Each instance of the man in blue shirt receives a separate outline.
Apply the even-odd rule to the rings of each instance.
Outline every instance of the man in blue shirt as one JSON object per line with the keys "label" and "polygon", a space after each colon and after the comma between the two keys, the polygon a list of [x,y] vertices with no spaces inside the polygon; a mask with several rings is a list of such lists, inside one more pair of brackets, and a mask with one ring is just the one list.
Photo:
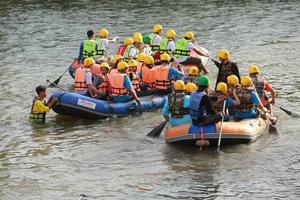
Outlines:
{"label": "man in blue shirt", "polygon": [[79,62],[83,63],[84,59],[88,57],[94,57],[96,55],[96,51],[98,47],[97,42],[95,40],[95,35],[93,30],[88,30],[87,33],[88,38],[80,43],[80,47],[79,51],[78,60]]}

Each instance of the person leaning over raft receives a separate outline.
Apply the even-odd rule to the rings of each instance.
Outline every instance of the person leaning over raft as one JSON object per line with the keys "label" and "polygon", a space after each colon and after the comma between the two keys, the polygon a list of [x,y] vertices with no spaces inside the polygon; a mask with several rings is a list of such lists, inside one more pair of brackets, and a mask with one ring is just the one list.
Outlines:
{"label": "person leaning over raft", "polygon": [[122,61],[117,65],[118,72],[110,75],[109,78],[109,82],[110,86],[109,90],[110,94],[112,97],[113,101],[118,103],[121,102],[125,102],[132,99],[133,98],[138,103],[140,102],[139,98],[138,98],[136,93],[130,80],[130,79],[127,74],[128,74],[128,65],[127,63]]}
{"label": "person leaning over raft", "polygon": [[189,114],[189,109],[190,97],[189,95],[185,95],[184,90],[185,92],[185,85],[183,81],[181,80],[177,80],[174,84],[174,92],[169,95],[168,96],[168,100],[165,102],[162,113],[163,117],[172,125],[170,126],[176,126],[184,124],[189,123],[191,122],[191,118]]}
{"label": "person leaning over raft", "polygon": [[45,100],[44,100],[47,95],[46,92],[46,87],[39,85],[36,89],[37,96],[35,97],[34,97],[31,109],[30,116],[29,114],[30,121],[35,122],[45,122],[46,114],[48,112],[49,112],[53,105],[57,103],[58,102],[58,98],[50,99],[47,104],[46,104]]}
{"label": "person leaning over raft", "polygon": [[79,62],[83,63],[84,59],[88,57],[92,57],[95,56],[96,52],[98,48],[97,42],[95,40],[95,35],[93,30],[88,30],[87,32],[87,36],[88,38],[82,42],[81,41],[80,47],[78,59]]}
{"label": "person leaning over raft", "polygon": [[198,80],[198,90],[191,93],[190,103],[190,107],[189,111],[191,116],[192,122],[195,125],[203,125],[211,123],[216,123],[222,120],[222,114],[217,112],[214,110],[212,108],[210,100],[207,94],[208,87],[210,82],[207,76],[200,76]]}
{"label": "person leaning over raft", "polygon": [[114,37],[114,38],[110,40],[109,38],[108,40],[109,31],[106,29],[100,29],[98,35],[99,35],[99,39],[98,37],[96,41],[98,46],[98,47],[96,51],[96,56],[103,56],[107,54],[107,47],[109,43],[114,43],[120,38],[118,37]]}
{"label": "person leaning over raft", "polygon": [[237,67],[236,63],[233,62],[229,60],[230,55],[228,51],[224,49],[223,49],[218,52],[218,57],[220,61],[220,63],[217,61],[213,59],[211,59],[215,64],[218,69],[218,74],[215,89],[219,82],[227,82],[227,77],[231,75],[236,75],[240,81],[240,76],[238,67]]}

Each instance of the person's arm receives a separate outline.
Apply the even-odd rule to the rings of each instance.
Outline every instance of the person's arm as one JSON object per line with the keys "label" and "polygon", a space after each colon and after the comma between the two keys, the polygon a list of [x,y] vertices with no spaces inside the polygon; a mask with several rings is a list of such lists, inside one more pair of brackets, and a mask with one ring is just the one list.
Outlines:
{"label": "person's arm", "polygon": [[133,79],[133,73],[131,71],[128,75],[130,80],[132,81]]}
{"label": "person's arm", "polygon": [[108,43],[114,43],[119,40],[119,39],[118,35],[117,37],[112,38],[114,39],[108,40]]}
{"label": "person's arm", "polygon": [[217,68],[220,69],[221,67],[221,63],[220,63],[217,61],[211,58],[211,59],[214,63]]}
{"label": "person's arm", "polygon": [[191,49],[196,52],[198,55],[208,57],[210,56],[206,54],[201,51],[195,47]]}
{"label": "person's arm", "polygon": [[168,101],[166,101],[163,107],[162,113],[161,113],[163,117],[164,117],[166,121],[169,121],[169,116],[170,112],[168,104]]}
{"label": "person's arm", "polygon": [[78,62],[82,61],[83,59],[82,51],[83,49],[83,42],[81,42],[80,45],[79,53],[78,58]]}
{"label": "person's arm", "polygon": [[135,101],[140,102],[139,98],[137,96],[136,91],[135,91],[133,86],[128,76],[125,76],[124,81],[124,87],[128,89],[129,94],[133,97]]}
{"label": "person's arm", "polygon": [[274,105],[275,103],[276,94],[274,90],[270,84],[266,82],[266,86],[265,87],[266,91],[267,91],[271,93],[271,98],[272,98],[270,102],[270,103]]}
{"label": "person's arm", "polygon": [[202,104],[202,107],[203,105],[205,109],[208,114],[213,114],[211,115],[218,113],[212,108],[211,103],[208,96],[206,95],[204,96],[203,97],[200,103],[200,109]]}
{"label": "person's arm", "polygon": [[236,93],[236,89],[234,87],[233,91],[233,95],[235,102],[233,105],[240,105],[240,101]]}

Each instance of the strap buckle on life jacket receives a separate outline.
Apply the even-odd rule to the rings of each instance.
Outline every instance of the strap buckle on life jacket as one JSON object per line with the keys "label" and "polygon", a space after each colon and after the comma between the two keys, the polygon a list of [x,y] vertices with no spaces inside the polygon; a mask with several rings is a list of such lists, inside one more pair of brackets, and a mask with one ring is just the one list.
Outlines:
{"label": "strap buckle on life jacket", "polygon": [[103,49],[97,49],[96,52],[97,57],[98,56],[102,56],[106,55],[106,51]]}

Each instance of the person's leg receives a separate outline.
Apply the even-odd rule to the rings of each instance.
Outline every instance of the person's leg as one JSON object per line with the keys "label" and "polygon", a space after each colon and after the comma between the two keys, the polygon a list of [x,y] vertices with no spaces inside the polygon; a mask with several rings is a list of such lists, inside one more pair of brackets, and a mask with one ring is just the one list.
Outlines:
{"label": "person's leg", "polygon": [[192,57],[186,57],[188,58],[184,61],[180,63],[183,64],[187,64],[185,65],[192,64],[197,65],[198,69],[199,69],[199,73],[202,71],[204,71],[204,73],[207,73],[207,71],[204,66],[203,67],[202,60],[200,58]]}

